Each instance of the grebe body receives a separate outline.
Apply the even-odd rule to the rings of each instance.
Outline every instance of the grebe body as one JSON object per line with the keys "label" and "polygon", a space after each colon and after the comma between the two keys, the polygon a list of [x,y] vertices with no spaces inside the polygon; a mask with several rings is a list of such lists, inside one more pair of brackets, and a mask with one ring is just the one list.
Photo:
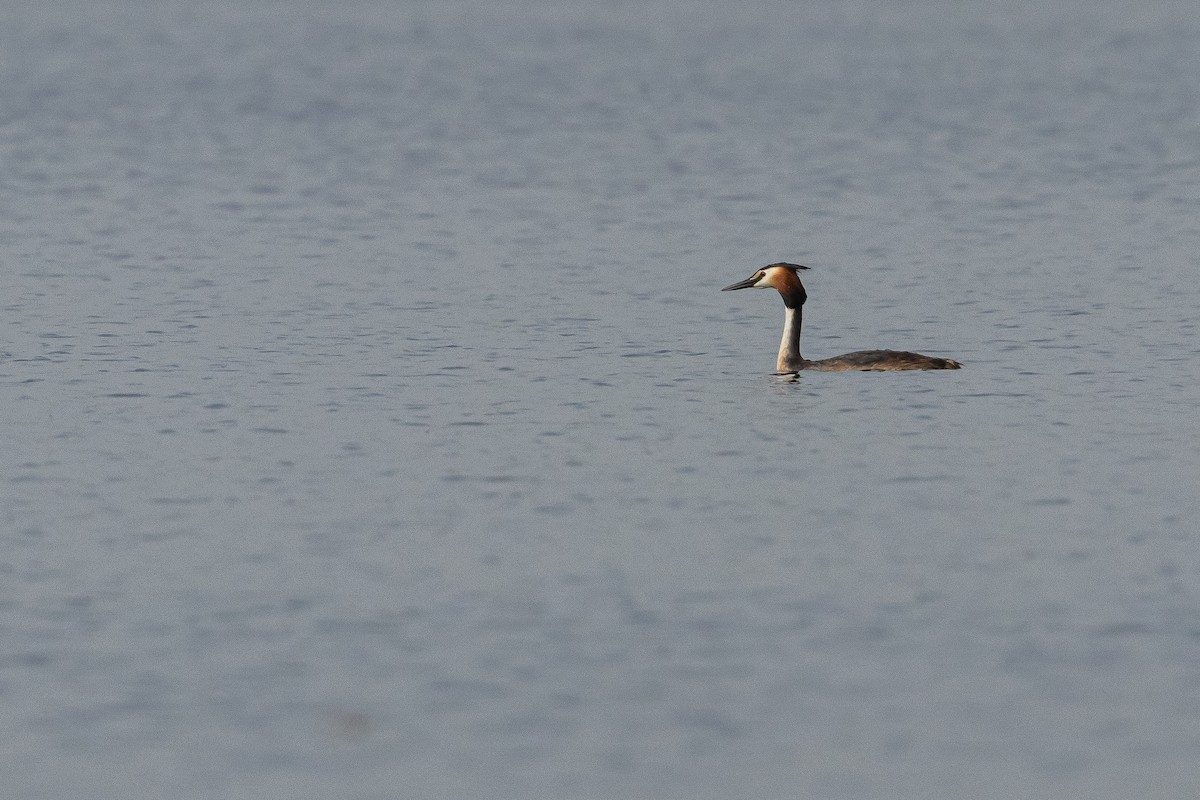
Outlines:
{"label": "grebe body", "polygon": [[802,370],[825,371],[880,371],[958,369],[963,365],[954,360],[909,352],[888,350],[869,350],[852,352],[826,359],[808,360],[800,355],[799,342],[802,323],[802,308],[808,295],[798,276],[798,271],[809,269],[798,264],[778,263],[761,268],[748,278],[726,287],[721,291],[728,291],[749,288],[775,288],[782,297],[785,305],[785,324],[777,360],[777,371],[781,373],[794,373]]}

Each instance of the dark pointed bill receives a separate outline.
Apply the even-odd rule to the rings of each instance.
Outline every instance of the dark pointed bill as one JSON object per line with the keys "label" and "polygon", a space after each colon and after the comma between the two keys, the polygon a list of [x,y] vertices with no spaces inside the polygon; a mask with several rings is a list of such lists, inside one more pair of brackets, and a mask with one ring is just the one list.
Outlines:
{"label": "dark pointed bill", "polygon": [[746,279],[723,288],[722,291],[728,291],[754,287],[753,286],[762,276],[762,272],[756,272],[755,274]]}

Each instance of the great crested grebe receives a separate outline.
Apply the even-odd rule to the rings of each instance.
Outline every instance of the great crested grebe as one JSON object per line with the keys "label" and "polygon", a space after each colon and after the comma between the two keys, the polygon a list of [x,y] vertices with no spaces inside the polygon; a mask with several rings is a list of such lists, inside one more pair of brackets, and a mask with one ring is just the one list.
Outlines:
{"label": "great crested grebe", "polygon": [[777,361],[777,372],[782,373],[793,373],[803,370],[830,371],[877,371],[959,369],[962,365],[957,361],[914,353],[888,350],[857,351],[821,360],[807,360],[801,356],[799,346],[802,321],[802,307],[808,297],[797,271],[809,269],[798,264],[776,263],[762,268],[746,279],[726,287],[721,291],[728,291],[749,288],[774,288],[781,294],[785,305],[785,323]]}

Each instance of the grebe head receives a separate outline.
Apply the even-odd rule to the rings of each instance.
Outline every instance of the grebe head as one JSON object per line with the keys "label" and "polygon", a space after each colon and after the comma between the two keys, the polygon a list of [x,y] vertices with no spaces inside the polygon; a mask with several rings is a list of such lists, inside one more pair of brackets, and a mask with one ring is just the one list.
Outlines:
{"label": "grebe head", "polygon": [[776,263],[759,269],[747,279],[725,287],[721,291],[728,291],[749,288],[774,288],[781,294],[787,307],[792,308],[799,308],[807,298],[806,291],[798,276],[798,270],[808,270],[808,267],[796,264],[784,263]]}

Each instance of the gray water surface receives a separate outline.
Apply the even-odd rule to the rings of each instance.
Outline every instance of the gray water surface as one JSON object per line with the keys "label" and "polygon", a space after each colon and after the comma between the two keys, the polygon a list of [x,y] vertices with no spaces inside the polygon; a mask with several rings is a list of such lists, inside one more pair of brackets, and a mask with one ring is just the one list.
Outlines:
{"label": "gray water surface", "polygon": [[[349,798],[1180,798],[1200,793],[1200,339],[1200,20],[1190,3],[818,4],[561,3],[212,2],[153,4],[107,0],[19,6],[0,28],[0,442],[0,773],[12,797]],[[777,295],[718,289],[780,259],[809,264],[804,355],[815,359],[863,348],[909,349],[964,361],[958,372],[770,375],[783,314]]]}

